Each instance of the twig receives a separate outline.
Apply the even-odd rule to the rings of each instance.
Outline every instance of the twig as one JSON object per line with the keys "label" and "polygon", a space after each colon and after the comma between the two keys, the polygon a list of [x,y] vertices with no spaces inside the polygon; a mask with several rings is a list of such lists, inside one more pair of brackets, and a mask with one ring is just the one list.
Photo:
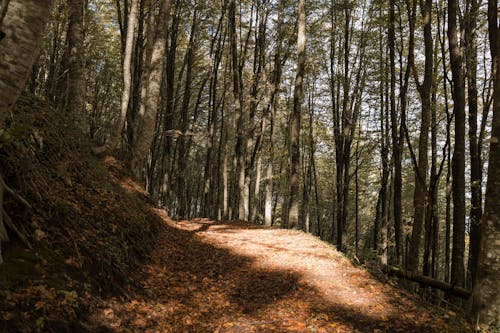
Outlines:
{"label": "twig", "polygon": [[247,322],[247,325],[263,325],[277,323],[282,322],[282,320],[275,320],[273,321],[268,321],[252,322]]}

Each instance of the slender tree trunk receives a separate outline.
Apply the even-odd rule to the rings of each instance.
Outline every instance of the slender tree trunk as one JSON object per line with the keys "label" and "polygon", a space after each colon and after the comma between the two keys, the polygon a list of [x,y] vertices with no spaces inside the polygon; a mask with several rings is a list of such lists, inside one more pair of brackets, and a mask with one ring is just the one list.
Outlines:
{"label": "slender tree trunk", "polygon": [[118,121],[115,129],[112,133],[106,144],[100,147],[94,148],[94,154],[104,154],[116,148],[120,141],[125,123],[130,99],[132,82],[132,57],[134,45],[134,32],[137,22],[138,0],[131,0],[131,6],[127,24],[127,31],[123,64],[123,87],[121,99],[121,106]]}
{"label": "slender tree trunk", "polygon": [[274,171],[273,173],[274,148],[275,115],[278,103],[278,95],[280,87],[282,71],[282,52],[284,35],[283,34],[284,8],[285,5],[284,0],[280,0],[278,4],[278,20],[276,29],[277,31],[277,37],[273,68],[272,81],[272,90],[268,106],[269,128],[269,148],[268,152],[269,156],[269,160],[266,169],[265,196],[265,201],[264,224],[268,226],[272,225],[273,210],[272,206]]}
{"label": "slender tree trunk", "polygon": [[68,104],[67,113],[74,122],[75,126],[82,129],[85,129],[85,109],[86,91],[85,68],[84,30],[84,0],[67,0],[68,10],[68,63],[69,67],[68,84],[68,100],[72,102]]}
{"label": "slender tree trunk", "polygon": [[391,128],[392,143],[394,172],[393,177],[393,212],[395,239],[395,247],[396,263],[401,265],[402,261],[402,189],[402,168],[401,151],[399,142],[402,138],[398,136],[397,115],[395,96],[396,75],[395,56],[395,0],[390,0],[389,6],[389,24],[388,35],[390,70],[390,106]]}
{"label": "slender tree trunk", "polygon": [[355,164],[355,217],[355,256],[358,257],[359,243],[359,174],[358,176],[359,170],[359,159],[360,155],[359,146],[359,139],[356,143]]}
{"label": "slender tree trunk", "polygon": [[[410,245],[408,261],[408,269],[416,273],[419,268],[419,261],[422,235],[424,228],[425,214],[427,202],[427,184],[428,162],[428,148],[431,106],[431,97],[433,66],[433,48],[431,22],[432,0],[425,0],[425,2],[421,2],[421,7],[423,22],[425,57],[424,80],[421,85],[418,81],[418,75],[412,58],[411,65],[413,68],[414,78],[417,83],[417,87],[419,92],[422,105],[420,132],[418,150],[418,162],[415,171],[414,215],[413,226]],[[413,59],[413,52],[411,56]]]}
{"label": "slender tree trunk", "polygon": [[469,130],[470,173],[471,193],[470,224],[470,234],[469,255],[467,281],[472,286],[474,282],[473,279],[476,269],[477,271],[480,228],[480,223],[482,216],[482,169],[481,171],[482,160],[479,148],[477,127],[478,109],[477,70],[477,34],[476,30],[479,7],[478,0],[467,0],[467,8],[464,19],[465,33],[465,43],[468,47],[465,48],[468,106],[469,116],[468,120]]}
{"label": "slender tree trunk", "polygon": [[238,213],[238,218],[241,220],[248,220],[248,193],[245,188],[245,184],[247,136],[246,122],[246,113],[243,109],[242,104],[242,98],[239,60],[237,44],[236,27],[236,5],[235,0],[229,0],[229,36],[230,40],[233,81],[234,113],[235,112],[238,131],[237,136],[236,149],[237,171],[237,180],[239,196]]}
{"label": "slender tree trunk", "polygon": [[445,29],[441,27],[446,18],[446,14],[444,8],[444,1],[439,1],[439,9],[440,13],[437,18],[438,28],[438,35],[440,46],[442,64],[444,105],[447,123],[446,124],[446,140],[448,143],[446,154],[446,174],[445,195],[446,199],[445,212],[445,236],[444,245],[445,249],[444,268],[444,278],[445,282],[450,282],[450,263],[451,255],[450,250],[451,228],[451,192],[452,188],[451,183],[451,123],[453,116],[453,114],[449,112],[449,108],[447,67],[446,62],[445,35]]}
{"label": "slender tree trunk", "polygon": [[448,32],[450,59],[453,83],[452,93],[454,104],[453,108],[455,116],[455,143],[454,147],[452,172],[453,196],[453,243],[452,254],[451,283],[461,287],[464,287],[465,277],[464,261],[465,243],[465,83],[462,66],[463,58],[461,47],[459,44],[457,26],[458,4],[457,0],[448,0]]}
{"label": "slender tree trunk", "polygon": [[187,67],[182,106],[181,111],[181,122],[180,126],[181,136],[178,140],[179,150],[179,157],[177,162],[178,166],[177,171],[177,201],[179,204],[179,218],[186,218],[189,214],[189,208],[187,204],[188,200],[186,182],[188,178],[187,175],[188,168],[187,167],[188,153],[189,155],[188,144],[189,140],[186,134],[188,127],[189,109],[191,97],[191,90],[194,62],[195,42],[197,26],[197,7],[195,7],[194,11],[190,37],[186,57],[186,65]]}
{"label": "slender tree trunk", "polygon": [[290,187],[288,213],[288,228],[297,228],[299,225],[299,198],[298,196],[300,172],[300,143],[301,111],[302,103],[304,98],[303,83],[305,69],[306,51],[306,23],[305,0],[299,0],[298,5],[298,24],[297,47],[297,62],[293,103],[293,109],[289,126],[290,154],[291,163],[290,174]]}
{"label": "slender tree trunk", "polygon": [[500,65],[500,27],[498,23],[498,0],[488,0],[488,22],[491,58],[492,58],[492,74],[494,82],[493,91],[493,110],[492,131],[490,143],[489,163],[484,215],[482,221],[479,256],[479,264],[476,274],[473,292],[471,314],[473,321],[485,326],[489,326],[493,328],[500,326],[500,298],[498,294],[498,282],[500,278],[500,230],[500,214],[499,210],[500,204],[500,91],[500,75],[499,71]]}

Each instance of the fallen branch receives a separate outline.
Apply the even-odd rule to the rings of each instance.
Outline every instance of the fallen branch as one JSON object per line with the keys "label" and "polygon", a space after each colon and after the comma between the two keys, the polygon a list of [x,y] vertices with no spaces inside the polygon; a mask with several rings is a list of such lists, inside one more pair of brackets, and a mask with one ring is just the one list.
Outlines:
{"label": "fallen branch", "polygon": [[441,290],[450,294],[464,299],[468,299],[472,293],[468,290],[430,277],[414,274],[413,272],[407,271],[400,268],[386,265],[381,269],[389,275],[395,276],[401,278],[420,283],[420,284],[431,287]]}

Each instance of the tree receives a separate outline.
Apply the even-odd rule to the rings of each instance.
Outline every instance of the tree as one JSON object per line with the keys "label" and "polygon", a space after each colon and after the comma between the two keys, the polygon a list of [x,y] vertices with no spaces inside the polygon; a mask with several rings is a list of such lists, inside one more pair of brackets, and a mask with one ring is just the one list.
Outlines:
{"label": "tree", "polygon": [[465,240],[465,82],[463,74],[463,59],[461,47],[459,43],[457,29],[457,17],[458,5],[457,0],[448,0],[448,32],[450,57],[453,85],[452,94],[454,103],[455,125],[455,149],[454,147],[452,177],[453,183],[453,242],[451,276],[451,282],[459,286],[464,284],[465,275],[464,262]]}
{"label": "tree", "polygon": [[[166,46],[166,41],[168,17],[170,4],[170,0],[162,0],[158,15],[152,24],[148,28],[148,44],[146,54],[147,59],[146,69],[144,73],[143,89],[144,95],[141,94],[141,108],[135,126],[138,128],[132,151],[132,166],[137,172],[145,159],[151,147],[153,141],[156,118],[159,106],[160,96],[160,88],[162,80]],[[152,16],[151,20],[155,19]]]}
{"label": "tree", "polygon": [[[425,210],[428,196],[427,189],[428,157],[428,148],[431,108],[431,97],[433,66],[433,46],[432,29],[431,24],[432,0],[424,0],[420,4],[423,21],[424,45],[425,62],[424,69],[424,78],[422,83],[420,83],[416,67],[413,58],[413,48],[410,54],[411,59],[410,61],[414,79],[416,83],[422,105],[420,131],[418,149],[418,162],[414,164],[415,174],[414,215],[413,226],[407,264],[409,270],[417,272],[419,264],[420,247],[425,218]],[[410,24],[414,26],[414,17]],[[413,8],[413,12],[417,9]]]}
{"label": "tree", "polygon": [[[7,2],[2,2],[3,19],[0,26],[5,36],[0,39],[0,83],[0,135],[4,136],[6,132],[5,127],[5,119],[22,92],[31,73],[32,67],[37,57],[45,26],[48,19],[52,3],[52,0],[13,0],[9,2],[7,8]],[[7,238],[5,233],[4,222],[3,202],[4,188],[4,182],[0,174],[0,243]],[[1,249],[0,250],[0,263],[2,262]]]}
{"label": "tree", "polygon": [[477,264],[479,244],[479,234],[480,222],[482,215],[482,176],[483,178],[482,166],[481,145],[477,129],[478,125],[478,99],[477,76],[477,68],[478,64],[477,57],[477,24],[479,8],[479,4],[477,0],[468,0],[464,17],[464,43],[469,46],[465,48],[465,58],[467,85],[468,112],[470,165],[471,200],[470,217],[471,228],[470,233],[470,240],[468,270],[468,282],[473,285],[473,277],[477,268]]}
{"label": "tree", "polygon": [[119,144],[126,119],[130,99],[132,83],[132,59],[134,44],[134,33],[137,22],[138,0],[132,0],[131,5],[130,12],[128,16],[126,40],[122,68],[123,66],[123,71],[122,75],[123,83],[120,112],[118,120],[114,131],[110,135],[110,137],[105,145],[94,148],[94,154],[103,154],[112,150]]}
{"label": "tree", "polygon": [[243,108],[242,89],[240,66],[236,37],[236,7],[235,0],[230,0],[229,5],[229,33],[231,52],[233,86],[234,110],[236,118],[236,125],[238,129],[237,139],[235,151],[237,163],[238,185],[239,197],[238,216],[240,220],[246,220],[249,214],[248,207],[248,193],[245,184],[247,136],[247,130],[246,126],[247,122],[247,114]]}
{"label": "tree", "polygon": [[395,248],[396,262],[401,265],[402,262],[402,198],[402,177],[401,144],[403,139],[398,130],[397,115],[395,93],[396,76],[395,53],[395,44],[396,40],[395,31],[395,0],[390,0],[389,7],[389,22],[388,35],[390,70],[390,114],[391,128],[393,163],[394,172],[393,179],[393,213],[395,237]]}
{"label": "tree", "polygon": [[301,109],[304,97],[303,85],[306,55],[306,23],[305,0],[299,0],[298,7],[298,24],[297,47],[297,62],[293,101],[293,109],[289,126],[290,160],[290,186],[288,212],[288,228],[294,228],[298,227],[299,209],[299,200],[298,196],[299,190],[300,164],[300,146],[299,142],[301,122]]}
{"label": "tree", "polygon": [[500,278],[500,233],[500,213],[498,208],[500,204],[500,80],[500,27],[498,23],[498,0],[488,0],[488,25],[491,57],[492,61],[493,93],[493,115],[489,154],[488,180],[486,190],[484,215],[482,221],[478,266],[472,298],[471,314],[473,321],[483,326],[499,327],[500,323],[500,298],[498,292],[498,282]]}
{"label": "tree", "polygon": [[68,62],[69,66],[68,79],[68,99],[70,102],[67,106],[67,113],[73,120],[75,125],[80,128],[84,129],[85,115],[86,84],[85,75],[85,60],[84,37],[84,7],[85,5],[83,0],[67,0],[68,12]]}

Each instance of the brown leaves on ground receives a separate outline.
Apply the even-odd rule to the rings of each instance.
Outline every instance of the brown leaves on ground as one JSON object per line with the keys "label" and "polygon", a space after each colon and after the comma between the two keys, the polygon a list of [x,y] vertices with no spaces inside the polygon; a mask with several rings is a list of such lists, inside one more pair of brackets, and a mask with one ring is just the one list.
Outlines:
{"label": "brown leaves on ground", "polygon": [[152,254],[152,262],[144,268],[143,292],[128,300],[110,299],[102,303],[89,320],[103,331],[124,332],[361,332],[467,332],[463,322],[455,316],[417,300],[406,293],[389,285],[376,281],[368,272],[355,267],[330,246],[309,235],[301,232],[268,228],[241,223],[214,223],[204,220],[173,222],[161,211],[156,211],[165,219],[165,228],[159,236],[161,240]]}

